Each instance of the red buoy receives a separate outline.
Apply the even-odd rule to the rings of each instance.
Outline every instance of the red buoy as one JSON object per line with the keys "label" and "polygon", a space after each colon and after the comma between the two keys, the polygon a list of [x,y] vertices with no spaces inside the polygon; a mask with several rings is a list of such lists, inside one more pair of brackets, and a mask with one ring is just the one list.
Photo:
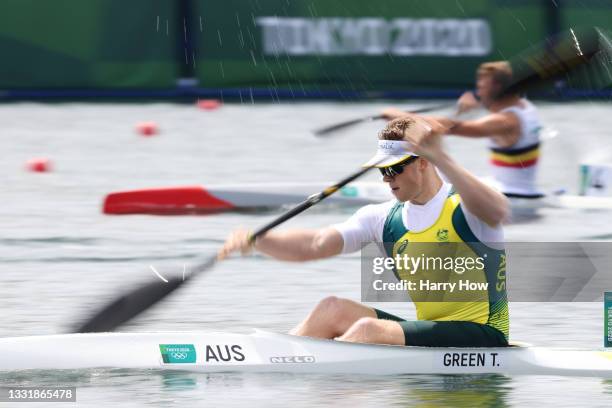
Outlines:
{"label": "red buoy", "polygon": [[136,130],[143,136],[150,136],[154,135],[158,133],[158,127],[156,123],[154,122],[142,122],[138,124],[137,123]]}
{"label": "red buoy", "polygon": [[214,99],[204,99],[202,100],[198,100],[197,103],[198,108],[202,109],[203,110],[214,110],[219,108],[222,104],[220,100]]}
{"label": "red buoy", "polygon": [[27,170],[34,172],[46,172],[51,171],[51,161],[46,158],[31,158],[26,162],[26,166]]}

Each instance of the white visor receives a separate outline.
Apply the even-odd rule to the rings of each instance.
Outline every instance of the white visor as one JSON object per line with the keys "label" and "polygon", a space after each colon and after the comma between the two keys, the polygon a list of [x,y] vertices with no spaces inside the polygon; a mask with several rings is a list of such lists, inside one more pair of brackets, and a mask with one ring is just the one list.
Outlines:
{"label": "white visor", "polygon": [[411,144],[405,141],[387,140],[379,140],[377,153],[362,166],[365,167],[375,167],[379,168],[391,166],[407,159],[413,156],[418,156],[410,150],[411,148]]}

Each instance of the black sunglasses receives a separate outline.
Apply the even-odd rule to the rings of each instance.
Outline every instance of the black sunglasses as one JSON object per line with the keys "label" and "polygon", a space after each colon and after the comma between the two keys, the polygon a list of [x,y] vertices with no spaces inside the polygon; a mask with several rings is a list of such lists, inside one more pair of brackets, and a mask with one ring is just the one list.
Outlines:
{"label": "black sunglasses", "polygon": [[379,170],[383,176],[394,177],[402,173],[404,169],[404,167],[412,163],[418,159],[418,156],[412,156],[409,158],[399,163],[390,166],[379,168]]}

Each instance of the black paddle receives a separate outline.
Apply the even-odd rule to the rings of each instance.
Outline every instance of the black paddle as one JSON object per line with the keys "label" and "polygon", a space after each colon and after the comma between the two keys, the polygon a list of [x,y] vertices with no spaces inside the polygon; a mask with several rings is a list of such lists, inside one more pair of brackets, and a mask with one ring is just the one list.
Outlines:
{"label": "black paddle", "polygon": [[[342,129],[348,127],[362,123],[371,121],[376,120],[384,119],[384,116],[380,115],[374,115],[363,118],[354,119],[327,126],[313,131],[316,136],[325,136],[331,133]],[[418,109],[407,111],[409,113],[424,113],[448,108],[454,106],[454,104],[443,104],[441,105],[435,105]]]}
{"label": "black paddle", "polygon": [[[183,278],[176,277],[170,278],[165,282],[157,279],[122,295],[90,318],[84,323],[76,327],[74,331],[79,333],[90,332],[100,332],[111,331],[157,303],[191,279],[211,269],[218,261],[216,255],[190,269],[190,273]],[[309,197],[274,220],[254,232],[250,238],[252,244],[256,239],[275,227],[299,214],[323,200],[354,180],[360,177],[373,167],[365,167],[322,191]]]}

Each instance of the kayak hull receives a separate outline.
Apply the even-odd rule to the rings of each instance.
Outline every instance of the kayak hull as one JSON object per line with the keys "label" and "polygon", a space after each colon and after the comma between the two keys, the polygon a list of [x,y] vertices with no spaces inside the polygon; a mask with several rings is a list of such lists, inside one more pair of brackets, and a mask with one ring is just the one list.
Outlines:
{"label": "kayak hull", "polygon": [[400,374],[481,374],[490,373],[514,375],[568,375],[612,378],[612,352],[553,349],[519,346],[500,348],[435,348],[356,344],[256,331],[251,335],[220,333],[190,332],[146,333],[103,333],[38,336],[0,339],[0,352],[3,356],[0,366],[0,370],[120,368],[193,371],[198,372],[272,372],[387,375]]}

